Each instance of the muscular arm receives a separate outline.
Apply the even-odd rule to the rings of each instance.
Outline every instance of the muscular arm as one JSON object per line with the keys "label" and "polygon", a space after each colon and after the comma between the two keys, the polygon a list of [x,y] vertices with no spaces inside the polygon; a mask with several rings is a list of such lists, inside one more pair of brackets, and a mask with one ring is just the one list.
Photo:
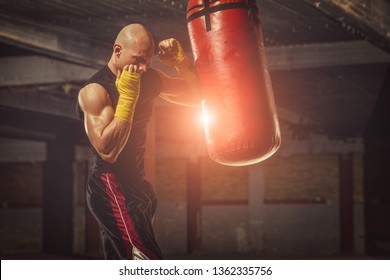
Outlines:
{"label": "muscular arm", "polygon": [[192,61],[187,57],[179,42],[173,38],[162,40],[159,44],[160,51],[158,56],[162,63],[175,68],[180,76],[180,78],[171,77],[159,70],[160,77],[162,81],[162,90],[160,97],[166,100],[174,103],[196,107],[201,107],[201,98],[197,88],[196,76]]}
{"label": "muscular arm", "polygon": [[162,83],[162,92],[160,93],[160,97],[170,102],[178,104],[183,105],[194,107],[201,107],[201,98],[199,93],[197,92],[195,84],[187,81],[183,79],[169,76],[161,71],[157,70],[159,73]]}
{"label": "muscular arm", "polygon": [[111,105],[111,102],[105,89],[101,86],[97,84],[90,84],[81,89],[78,98],[80,106],[84,113],[84,121],[86,133],[92,145],[104,160],[110,163],[114,163],[126,143],[130,133],[131,127],[131,123],[118,118],[114,116],[114,110]]}

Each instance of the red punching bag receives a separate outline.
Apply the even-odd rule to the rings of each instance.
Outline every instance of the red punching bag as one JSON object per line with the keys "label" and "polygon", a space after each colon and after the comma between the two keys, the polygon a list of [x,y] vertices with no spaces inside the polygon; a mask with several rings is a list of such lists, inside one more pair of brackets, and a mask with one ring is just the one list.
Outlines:
{"label": "red punching bag", "polygon": [[237,166],[253,164],[262,161],[274,154],[281,144],[280,132],[270,77],[264,51],[264,46],[258,11],[255,0],[222,0],[218,1],[202,0],[189,0],[187,11],[187,18],[188,28],[200,90],[204,98],[203,112],[207,119],[205,126],[206,143],[209,155],[215,161],[223,164]]}

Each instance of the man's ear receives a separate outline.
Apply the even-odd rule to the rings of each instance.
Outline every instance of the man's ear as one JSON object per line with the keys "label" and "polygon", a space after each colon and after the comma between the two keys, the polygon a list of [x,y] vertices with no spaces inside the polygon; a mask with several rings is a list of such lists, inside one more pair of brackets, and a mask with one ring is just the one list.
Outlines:
{"label": "man's ear", "polygon": [[113,47],[113,52],[114,50],[115,57],[119,58],[122,52],[122,46],[118,44],[115,44]]}

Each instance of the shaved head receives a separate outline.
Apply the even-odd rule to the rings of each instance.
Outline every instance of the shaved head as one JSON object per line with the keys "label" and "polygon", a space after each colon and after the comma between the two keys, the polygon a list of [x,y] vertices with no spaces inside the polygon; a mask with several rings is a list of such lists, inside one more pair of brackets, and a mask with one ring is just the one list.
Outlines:
{"label": "shaved head", "polygon": [[149,32],[143,25],[139,24],[131,24],[126,26],[119,32],[115,41],[115,44],[119,44],[125,47],[134,42],[134,40],[139,40],[145,43],[148,43],[154,46],[153,39],[150,33]]}
{"label": "shaved head", "polygon": [[113,47],[113,53],[108,65],[115,75],[118,71],[122,71],[123,67],[127,65],[132,65],[137,67],[138,71],[142,72],[146,72],[154,52],[155,46],[152,36],[148,30],[142,24],[131,24],[122,28],[118,34]]}

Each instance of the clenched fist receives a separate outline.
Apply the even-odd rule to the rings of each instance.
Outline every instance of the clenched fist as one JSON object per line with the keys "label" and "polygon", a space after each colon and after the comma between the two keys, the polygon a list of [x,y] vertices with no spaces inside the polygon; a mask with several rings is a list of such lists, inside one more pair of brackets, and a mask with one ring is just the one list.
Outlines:
{"label": "clenched fist", "polygon": [[162,63],[172,67],[182,67],[186,66],[191,63],[187,56],[186,55],[179,42],[174,38],[170,38],[162,41],[159,44],[159,52],[158,56]]}

